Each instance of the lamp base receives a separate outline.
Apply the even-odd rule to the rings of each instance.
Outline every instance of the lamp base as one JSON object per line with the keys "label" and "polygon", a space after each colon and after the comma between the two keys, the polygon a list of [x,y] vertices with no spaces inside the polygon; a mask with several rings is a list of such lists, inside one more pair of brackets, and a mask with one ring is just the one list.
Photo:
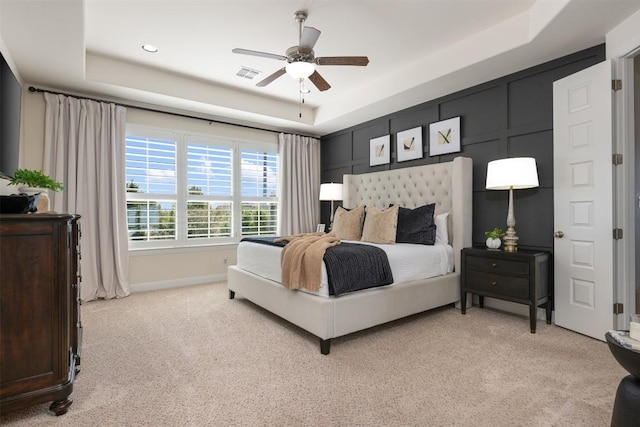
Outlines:
{"label": "lamp base", "polygon": [[331,209],[330,222],[328,230],[328,232],[331,232],[333,228],[334,216],[334,202],[335,201],[331,200]]}
{"label": "lamp base", "polygon": [[518,242],[518,238],[516,235],[515,239],[508,240],[505,235],[505,238],[503,238],[504,244],[504,251],[507,252],[516,252],[518,251],[518,247],[517,240]]}
{"label": "lamp base", "polygon": [[514,252],[518,251],[518,245],[519,237],[517,236],[513,227],[508,227],[505,235],[503,238],[504,252]]}
{"label": "lamp base", "polygon": [[504,246],[504,252],[518,252],[518,240],[521,240],[516,234],[516,217],[513,213],[513,187],[509,187],[509,211],[507,214],[507,231],[502,239]]}
{"label": "lamp base", "polygon": [[509,192],[509,202],[507,220],[507,229],[505,235],[503,239],[504,247],[504,251],[509,252],[516,252],[518,249],[518,242],[519,238],[516,234],[515,229],[515,224],[516,224],[513,206],[513,187],[510,187]]}

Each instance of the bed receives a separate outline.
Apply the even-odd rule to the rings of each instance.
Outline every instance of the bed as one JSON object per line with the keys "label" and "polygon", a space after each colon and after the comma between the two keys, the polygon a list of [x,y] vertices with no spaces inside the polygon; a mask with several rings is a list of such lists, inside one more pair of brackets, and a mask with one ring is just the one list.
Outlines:
{"label": "bed", "polygon": [[346,209],[364,205],[383,209],[395,204],[409,208],[413,208],[434,202],[436,214],[448,213],[447,220],[448,239],[453,253],[453,272],[428,279],[409,281],[399,286],[393,285],[369,289],[335,297],[325,297],[306,292],[289,290],[276,281],[234,265],[228,268],[228,286],[230,299],[238,295],[298,326],[319,338],[321,354],[329,354],[332,339],[431,309],[459,302],[460,298],[460,249],[471,245],[472,223],[472,159],[464,157],[457,157],[449,162],[355,175],[344,175],[343,186],[343,204]]}

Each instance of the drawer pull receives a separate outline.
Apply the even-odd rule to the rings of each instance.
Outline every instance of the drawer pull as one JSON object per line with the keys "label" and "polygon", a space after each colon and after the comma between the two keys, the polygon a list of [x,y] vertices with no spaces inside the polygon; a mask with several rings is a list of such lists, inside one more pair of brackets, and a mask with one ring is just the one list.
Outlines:
{"label": "drawer pull", "polygon": [[497,266],[497,263],[496,262],[492,262],[492,267],[496,268],[495,267]]}
{"label": "drawer pull", "polygon": [[492,286],[496,286],[497,285],[497,281],[492,281],[491,284]]}

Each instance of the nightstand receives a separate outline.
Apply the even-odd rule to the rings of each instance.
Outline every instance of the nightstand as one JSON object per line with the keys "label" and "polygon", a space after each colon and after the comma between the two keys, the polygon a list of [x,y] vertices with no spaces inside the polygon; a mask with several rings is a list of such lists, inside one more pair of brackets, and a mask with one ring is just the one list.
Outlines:
{"label": "nightstand", "polygon": [[516,252],[505,252],[501,250],[492,250],[484,248],[464,248],[461,252],[461,313],[466,314],[466,301],[467,293],[479,295],[479,307],[484,308],[484,296],[529,305],[529,312],[531,333],[535,334],[537,307],[545,304],[547,325],[551,323],[552,296],[550,283],[551,263],[550,253],[545,251],[538,251],[520,250]]}

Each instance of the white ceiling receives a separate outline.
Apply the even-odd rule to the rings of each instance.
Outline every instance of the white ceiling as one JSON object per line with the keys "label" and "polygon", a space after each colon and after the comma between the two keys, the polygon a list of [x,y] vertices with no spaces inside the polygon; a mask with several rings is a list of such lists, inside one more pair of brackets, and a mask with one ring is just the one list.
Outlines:
{"label": "white ceiling", "polygon": [[[187,111],[193,114],[306,134],[323,135],[604,42],[606,33],[640,8],[640,0],[235,0],[0,0],[0,48],[23,84],[127,102],[136,105],[154,104],[170,111]],[[287,47],[297,45],[298,27],[293,14],[298,10],[306,10],[309,16],[305,24],[323,31],[315,47],[316,56],[368,55],[370,62],[367,67],[319,66],[318,70],[333,88],[321,93],[312,84],[303,106],[299,105],[299,84],[286,74],[262,89],[254,84],[285,65],[273,59],[234,54],[230,51],[236,47],[284,55]],[[253,80],[235,76],[242,65],[263,72]],[[144,42],[156,45],[160,52],[151,55],[140,48]]]}

